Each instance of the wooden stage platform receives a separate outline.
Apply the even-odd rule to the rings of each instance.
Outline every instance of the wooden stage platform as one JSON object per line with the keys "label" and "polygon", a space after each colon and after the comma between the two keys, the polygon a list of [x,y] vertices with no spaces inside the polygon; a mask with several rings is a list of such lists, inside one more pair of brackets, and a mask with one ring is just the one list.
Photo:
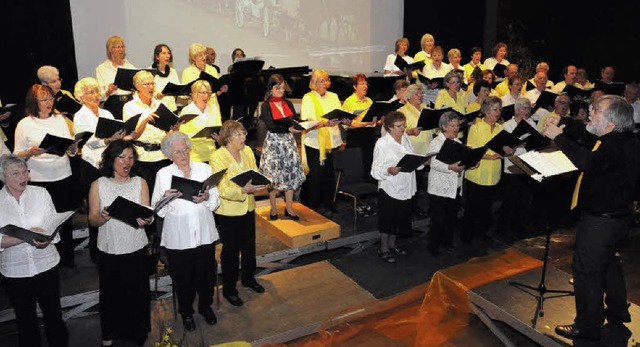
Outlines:
{"label": "wooden stage platform", "polygon": [[265,343],[283,342],[309,334],[315,331],[319,325],[329,317],[349,308],[375,299],[372,295],[358,285],[328,262],[324,261],[265,275],[258,278],[259,282],[266,288],[266,292],[262,294],[255,293],[241,286],[237,287],[245,303],[243,307],[234,307],[221,298],[219,307],[216,311],[219,322],[212,326],[206,324],[200,315],[194,315],[197,328],[193,333],[184,331],[181,318],[174,319],[172,302],[170,298],[152,302],[152,330],[146,345],[153,346],[152,342],[159,341],[166,328],[173,328],[172,341],[182,347],[195,346],[206,346],[233,341],[246,341],[258,345]]}

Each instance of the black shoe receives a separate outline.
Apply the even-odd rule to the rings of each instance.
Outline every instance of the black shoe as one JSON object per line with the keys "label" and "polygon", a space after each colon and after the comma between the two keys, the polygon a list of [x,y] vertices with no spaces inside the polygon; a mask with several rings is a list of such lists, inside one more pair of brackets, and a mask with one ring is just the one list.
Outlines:
{"label": "black shoe", "polygon": [[291,220],[298,221],[300,219],[298,215],[294,215],[289,213],[287,209],[285,207],[285,213],[284,213],[286,217],[290,218]]}
{"label": "black shoe", "polygon": [[399,255],[405,255],[408,253],[405,250],[397,246],[393,246],[395,247],[389,247],[390,251]]}
{"label": "black shoe", "polygon": [[236,295],[223,295],[226,300],[231,304],[234,306],[243,306],[244,303],[240,297]]}
{"label": "black shoe", "polygon": [[265,288],[256,281],[253,282],[248,284],[243,283],[242,285],[245,287],[252,289],[254,292],[259,293],[263,293],[265,292]]}
{"label": "black shoe", "polygon": [[269,217],[270,220],[278,220],[278,215],[277,213],[274,215],[270,214]]}
{"label": "black shoe", "polygon": [[573,325],[562,325],[556,326],[555,330],[556,334],[567,338],[574,339],[599,340],[601,339],[601,329],[597,328],[587,329],[577,328]]}
{"label": "black shoe", "polygon": [[183,325],[185,330],[188,331],[194,331],[196,328],[195,322],[192,316],[187,316],[189,317],[183,317]]}
{"label": "black shoe", "polygon": [[200,312],[200,313],[204,318],[206,322],[210,325],[213,325],[217,323],[217,318],[214,312],[211,307],[207,307],[207,308],[204,312]]}

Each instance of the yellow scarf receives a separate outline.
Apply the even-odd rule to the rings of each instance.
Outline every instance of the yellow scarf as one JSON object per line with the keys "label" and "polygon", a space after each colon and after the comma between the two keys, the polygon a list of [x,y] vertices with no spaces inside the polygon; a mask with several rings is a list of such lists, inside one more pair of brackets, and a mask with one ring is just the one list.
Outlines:
{"label": "yellow scarf", "polygon": [[[585,172],[581,172],[576,182],[572,198],[571,203],[570,209],[573,210],[577,205],[580,186]],[[591,151],[594,152],[598,149],[602,141],[598,140],[597,140],[593,147]]]}
{"label": "yellow scarf", "polygon": [[[326,160],[326,153],[332,151],[331,135],[329,129],[326,127],[321,127],[317,129],[318,131],[319,155],[320,165],[324,165],[324,161]],[[306,93],[311,99],[314,105],[314,110],[316,115],[316,119],[320,121],[324,113],[320,101],[316,95],[312,92]],[[309,172],[308,162],[306,156],[306,151],[302,150],[302,163],[304,171],[307,173]],[[304,132],[302,142],[304,143]]]}

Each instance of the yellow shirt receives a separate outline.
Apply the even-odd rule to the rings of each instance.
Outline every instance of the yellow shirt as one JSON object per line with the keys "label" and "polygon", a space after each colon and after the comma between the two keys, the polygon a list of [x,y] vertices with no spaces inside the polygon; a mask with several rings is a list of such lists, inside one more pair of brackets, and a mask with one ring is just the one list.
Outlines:
{"label": "yellow shirt", "polygon": [[[424,155],[427,153],[431,139],[435,130],[422,130],[418,136],[408,136],[411,142],[415,153],[419,155]],[[404,114],[406,118],[406,129],[414,128],[418,126],[417,125],[421,112],[426,106],[423,104],[420,105],[419,109],[410,104],[406,104],[397,110]]]}
{"label": "yellow shirt", "polygon": [[[468,64],[463,65],[465,79],[467,79],[468,80],[473,72],[476,66],[482,71],[486,69],[483,64],[479,63],[479,64],[474,66],[471,62],[467,63]],[[472,86],[468,87],[471,88],[471,87]]]}
{"label": "yellow shirt", "polygon": [[359,110],[365,110],[357,115],[357,117],[352,121],[361,121],[366,113],[373,103],[373,102],[370,98],[365,96],[364,101],[360,100],[355,93],[345,99],[342,105],[342,109],[347,112],[352,113]]}
{"label": "yellow shirt", "polygon": [[474,101],[468,104],[466,108],[466,113],[469,113],[474,112],[480,110],[481,106],[476,99]]}
{"label": "yellow shirt", "polygon": [[[479,166],[475,169],[466,170],[465,178],[476,184],[486,186],[491,186],[495,185],[499,182],[501,175],[501,160],[497,159],[495,160],[481,159]],[[483,146],[504,128],[496,122],[492,132],[490,125],[483,120],[485,119],[477,119],[475,123],[470,127],[467,142],[467,147],[476,148]],[[485,154],[495,154],[495,152],[489,149]]]}
{"label": "yellow shirt", "polygon": [[466,106],[466,94],[462,91],[458,91],[457,94],[456,101],[452,98],[447,89],[443,89],[438,92],[436,99],[434,108],[437,109],[449,107],[453,108],[454,110],[464,114]]}
{"label": "yellow shirt", "polygon": [[[180,128],[181,131],[187,134],[191,137],[206,127],[217,126],[221,126],[220,112],[215,112],[216,108],[208,102],[203,113],[202,110],[201,112],[193,102],[181,109],[180,115],[189,114],[197,114],[198,117],[184,124]],[[211,138],[195,137],[197,138],[191,138],[192,146],[190,157],[192,161],[199,162],[204,162],[208,161],[211,155],[216,149],[215,141]]]}
{"label": "yellow shirt", "polygon": [[[199,78],[201,71],[193,64],[183,70],[181,78],[181,83],[186,84]],[[205,72],[210,75],[216,78],[219,78],[219,75],[217,71],[212,65],[206,64]],[[217,94],[213,91],[209,102],[216,107],[218,114],[220,109],[219,104],[217,98]]]}
{"label": "yellow shirt", "polygon": [[231,181],[230,177],[250,169],[258,170],[256,163],[255,156],[251,148],[246,145],[240,153],[241,162],[237,162],[225,146],[223,146],[211,154],[209,163],[214,173],[218,172],[226,168],[228,170],[217,187],[220,200],[220,205],[214,213],[226,216],[241,216],[255,209],[255,199],[253,194],[246,194],[241,191],[242,187]]}

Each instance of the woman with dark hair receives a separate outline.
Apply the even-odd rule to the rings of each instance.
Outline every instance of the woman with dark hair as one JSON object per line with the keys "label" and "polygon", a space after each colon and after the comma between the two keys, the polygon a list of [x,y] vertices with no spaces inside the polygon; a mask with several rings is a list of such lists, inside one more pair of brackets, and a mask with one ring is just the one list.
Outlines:
{"label": "woman with dark hair", "polygon": [[502,42],[498,42],[492,49],[492,56],[487,58],[483,64],[485,68],[490,70],[494,70],[496,65],[501,64],[506,67],[511,63],[505,58],[508,53],[508,46]]}
{"label": "woman with dark hair", "polygon": [[149,206],[149,190],[145,180],[141,177],[132,175],[132,169],[137,159],[137,154],[131,141],[115,140],[103,152],[100,167],[101,177],[92,183],[89,194],[89,208],[88,217],[90,225],[99,229],[97,246],[101,253],[99,268],[100,310],[102,341],[102,346],[111,346],[114,339],[131,341],[141,345],[145,343],[150,327],[150,295],[147,252],[145,248],[148,242],[144,227],[152,222],[153,218],[143,220],[138,218],[138,228],[133,227],[119,220],[111,218],[107,209],[119,195],[141,205]]}
{"label": "woman with dark hair", "polygon": [[286,83],[281,75],[275,74],[268,79],[265,100],[261,107],[260,115],[268,130],[264,142],[260,162],[260,170],[267,176],[272,178],[273,183],[270,187],[269,194],[271,208],[270,215],[270,220],[278,220],[276,201],[276,192],[284,191],[286,207],[284,212],[285,216],[293,220],[300,220],[292,205],[294,191],[300,187],[305,180],[305,176],[302,167],[299,153],[293,134],[302,132],[291,126],[284,125],[278,121],[284,118],[295,118],[295,110],[293,105],[289,100],[283,99],[286,88]]}
{"label": "woman with dark hair", "polygon": [[169,46],[165,44],[159,44],[154,48],[153,59],[153,63],[151,68],[157,70],[154,77],[155,82],[156,98],[166,105],[171,111],[175,112],[177,108],[174,96],[165,95],[161,92],[169,82],[176,84],[180,83],[177,72],[172,66],[173,58],[172,52]]}
{"label": "woman with dark hair", "polygon": [[412,198],[417,192],[415,171],[409,172],[401,172],[401,168],[395,165],[407,154],[415,154],[412,143],[405,132],[406,126],[406,117],[402,112],[393,111],[384,116],[383,125],[388,132],[378,140],[375,145],[371,174],[378,182],[378,205],[379,209],[378,220],[378,226],[380,233],[380,248],[378,254],[382,260],[388,263],[395,263],[394,254],[405,255],[406,251],[397,246],[396,240],[398,235],[411,234],[411,224]]}
{"label": "woman with dark hair", "polygon": [[[30,177],[32,184],[45,188],[51,196],[57,211],[61,212],[75,209],[77,201],[68,197],[74,185],[69,157],[77,154],[77,143],[72,144],[62,156],[46,153],[39,145],[47,134],[65,138],[72,138],[64,116],[53,113],[54,95],[51,89],[46,86],[35,84],[27,91],[25,103],[25,117],[16,125],[14,153],[26,159],[30,172]],[[61,242],[57,244],[58,249],[62,258],[61,262],[63,266],[74,267],[74,256],[71,218],[62,225],[60,232]]]}
{"label": "woman with dark hair", "polygon": [[222,246],[222,250],[220,255],[223,281],[223,295],[233,306],[243,306],[243,301],[238,295],[236,285],[239,275],[239,269],[240,261],[242,270],[241,279],[242,285],[249,288],[258,293],[263,293],[266,289],[255,280],[256,259],[255,226],[255,202],[254,193],[268,187],[263,185],[253,185],[251,181],[247,182],[245,186],[240,186],[230,180],[233,176],[249,169],[258,170],[252,149],[245,145],[247,131],[240,122],[230,120],[226,120],[221,127],[218,141],[222,147],[215,151],[209,164],[215,173],[227,168],[226,174],[217,186],[221,205],[215,210],[216,223],[219,229]]}
{"label": "woman with dark hair", "polygon": [[[58,272],[60,257],[56,249],[48,242],[39,242],[34,240],[35,247],[17,238],[0,234],[0,272],[3,284],[15,313],[18,330],[18,345],[22,347],[41,346],[39,324],[36,309],[36,302],[41,310],[48,346],[68,346],[68,333],[62,317]],[[28,185],[29,173],[25,160],[15,155],[0,156],[0,179],[5,185],[0,191],[0,227],[10,224],[36,232],[43,232],[48,219],[52,218],[56,213],[51,197],[44,188]],[[59,237],[55,236],[52,243],[59,241]]]}

